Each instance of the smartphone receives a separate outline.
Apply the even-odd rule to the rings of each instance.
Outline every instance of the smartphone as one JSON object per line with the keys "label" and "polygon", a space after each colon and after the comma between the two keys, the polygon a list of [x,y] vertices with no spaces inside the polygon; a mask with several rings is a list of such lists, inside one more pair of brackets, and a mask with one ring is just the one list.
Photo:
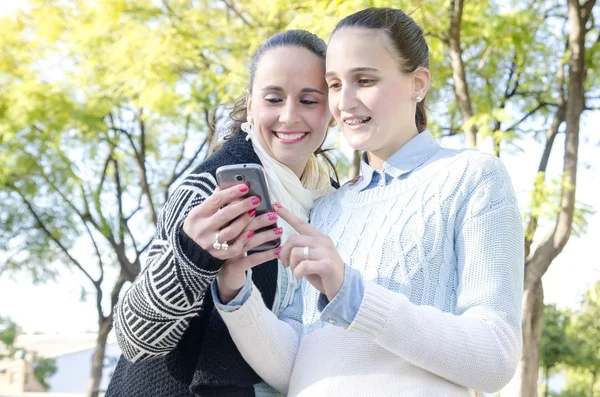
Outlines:
{"label": "smartphone", "polygon": [[[270,198],[266,176],[263,167],[258,164],[238,164],[219,167],[216,171],[217,184],[221,190],[229,188],[236,185],[243,184],[247,185],[249,189],[248,195],[258,197],[261,201],[258,207],[256,207],[256,215],[258,216],[269,212],[273,212],[272,202]],[[280,237],[271,241],[265,243],[251,250],[247,253],[259,252],[277,248],[280,244]],[[263,229],[256,230],[257,233],[277,227],[271,226]]]}

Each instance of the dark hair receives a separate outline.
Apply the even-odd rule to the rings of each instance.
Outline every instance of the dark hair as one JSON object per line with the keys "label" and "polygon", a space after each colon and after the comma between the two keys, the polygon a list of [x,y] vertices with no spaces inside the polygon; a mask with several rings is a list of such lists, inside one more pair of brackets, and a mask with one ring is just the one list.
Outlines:
{"label": "dark hair", "polygon": [[[322,59],[323,65],[325,64],[327,45],[321,38],[314,34],[304,30],[289,30],[276,34],[271,37],[261,46],[253,57],[250,72],[250,76],[247,88],[248,93],[251,95],[257,68],[262,56],[270,50],[285,47],[294,47],[306,49]],[[240,128],[241,124],[247,121],[247,109],[246,96],[244,94],[234,105],[231,109],[229,114],[230,122],[226,133],[223,139],[229,139],[240,132]],[[314,155],[322,155],[331,168],[337,179],[337,175],[334,164],[326,154],[327,150],[323,149],[322,144]]]}
{"label": "dark hair", "polygon": [[[397,56],[400,69],[403,73],[411,73],[420,67],[429,68],[429,49],[424,37],[423,31],[416,22],[401,10],[392,8],[367,8],[344,18],[337,24],[331,36],[341,28],[350,27],[384,30],[394,52]],[[415,120],[419,133],[427,128],[427,118],[425,108],[425,98],[417,103]]]}

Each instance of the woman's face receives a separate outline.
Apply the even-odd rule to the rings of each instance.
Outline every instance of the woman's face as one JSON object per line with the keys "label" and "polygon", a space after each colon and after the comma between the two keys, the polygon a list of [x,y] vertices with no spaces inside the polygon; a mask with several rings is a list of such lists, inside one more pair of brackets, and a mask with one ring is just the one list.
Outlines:
{"label": "woman's face", "polygon": [[324,64],[322,59],[308,50],[297,47],[282,47],[269,50],[263,54],[257,66],[252,92],[248,99],[248,120],[254,124],[256,134],[261,141],[266,151],[274,158],[287,166],[299,176],[303,173],[309,156],[315,152],[323,142],[332,117],[327,104],[327,87],[324,77]]}
{"label": "woman's face", "polygon": [[419,68],[416,73],[407,74],[401,72],[399,62],[387,40],[386,33],[379,30],[359,28],[342,28],[333,35],[328,46],[326,66],[326,79],[329,89],[329,107],[347,141],[352,148],[366,151],[384,161],[418,133],[415,121],[416,96],[424,97],[429,84],[429,74],[427,69]]}

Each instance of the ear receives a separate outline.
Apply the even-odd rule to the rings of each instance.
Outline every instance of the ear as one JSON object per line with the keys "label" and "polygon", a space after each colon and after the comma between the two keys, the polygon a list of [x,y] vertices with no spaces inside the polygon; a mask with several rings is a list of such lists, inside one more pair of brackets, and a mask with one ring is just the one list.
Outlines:
{"label": "ear", "polygon": [[253,122],[252,117],[252,98],[249,92],[246,90],[245,94],[245,98],[247,107],[247,121],[251,123]]}
{"label": "ear", "polygon": [[426,95],[430,86],[430,73],[428,69],[423,67],[419,67],[414,73],[414,90],[413,95],[415,98],[418,97],[425,98]]}
{"label": "ear", "polygon": [[336,126],[336,121],[334,117],[332,117],[328,125],[329,125],[330,128],[332,128]]}

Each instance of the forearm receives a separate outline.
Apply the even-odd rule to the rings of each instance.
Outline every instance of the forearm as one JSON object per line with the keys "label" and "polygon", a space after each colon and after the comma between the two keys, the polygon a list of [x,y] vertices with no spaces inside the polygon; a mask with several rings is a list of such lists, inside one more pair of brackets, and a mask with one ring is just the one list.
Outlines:
{"label": "forearm", "polygon": [[[115,329],[121,349],[127,359],[134,362],[166,354],[175,348],[188,326],[190,319],[198,315],[204,304],[204,297],[212,281],[216,278],[220,264],[213,261],[216,270],[199,268],[189,261],[189,256],[182,257],[181,245],[165,244],[167,248],[154,256],[148,258],[147,268],[137,279],[119,302],[115,310]],[[179,249],[179,254],[175,253]]]}
{"label": "forearm", "polygon": [[514,374],[521,347],[520,330],[516,329],[494,313],[475,310],[459,315],[443,312],[433,306],[421,306],[411,303],[406,296],[388,290],[372,282],[365,282],[365,293],[361,307],[355,320],[347,330],[367,334],[382,347],[417,366],[460,385],[482,391],[494,391],[500,389]]}
{"label": "forearm", "polygon": [[203,202],[212,193],[205,187],[214,185],[214,178],[208,173],[193,175],[194,179],[186,180],[170,197],[160,216],[155,238],[148,252],[146,266],[116,306],[114,324],[119,344],[126,358],[133,362],[166,354],[175,348],[188,326],[190,319],[198,315],[204,304],[204,297],[211,283],[216,277],[223,261],[217,260],[199,246],[183,232],[182,225],[188,213],[195,206]]}
{"label": "forearm", "polygon": [[[265,305],[258,289],[253,285],[250,295],[246,301],[236,310],[228,312],[224,311],[216,305],[238,349],[246,361],[256,372],[264,380],[277,390],[285,394],[287,392],[300,340],[300,330],[299,323],[291,318],[287,321],[278,319]],[[296,301],[292,306],[301,311],[297,305],[301,303],[301,294],[298,292]]]}

